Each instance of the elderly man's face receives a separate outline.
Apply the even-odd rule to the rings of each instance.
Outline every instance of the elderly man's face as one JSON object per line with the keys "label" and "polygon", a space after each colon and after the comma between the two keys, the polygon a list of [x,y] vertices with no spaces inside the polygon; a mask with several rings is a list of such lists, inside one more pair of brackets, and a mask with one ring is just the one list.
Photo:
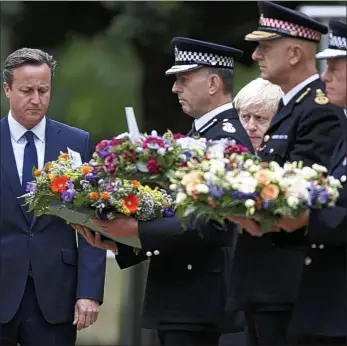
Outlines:
{"label": "elderly man's face", "polygon": [[271,120],[277,110],[273,109],[265,108],[260,105],[250,105],[248,106],[244,106],[240,108],[239,113],[240,120],[248,135],[250,139],[255,150],[259,148],[262,142],[263,137],[265,133],[269,127]]}
{"label": "elderly man's face", "polygon": [[176,80],[172,88],[173,93],[177,94],[179,102],[181,106],[184,113],[195,118],[199,118],[208,111],[209,104],[210,100],[209,93],[209,79],[210,75],[207,70],[202,68],[194,71],[184,73],[180,73],[176,75]]}
{"label": "elderly man's face", "polygon": [[326,92],[330,102],[345,108],[347,108],[346,83],[347,72],[346,74],[347,66],[347,58],[337,58],[335,59],[328,59],[326,68],[322,75],[322,78],[326,85]]}

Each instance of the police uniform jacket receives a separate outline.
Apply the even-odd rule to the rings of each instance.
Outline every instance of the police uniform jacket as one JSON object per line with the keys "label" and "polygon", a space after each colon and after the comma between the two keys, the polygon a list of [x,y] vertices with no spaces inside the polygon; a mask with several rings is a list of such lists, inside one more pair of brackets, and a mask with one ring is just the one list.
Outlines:
{"label": "police uniform jacket", "polygon": [[[253,237],[244,232],[239,238],[235,254],[235,274],[238,279],[233,282],[234,288],[233,300],[242,308],[246,304],[255,304],[259,309],[270,310],[282,310],[291,309],[291,305],[296,299],[304,261],[308,245],[305,235],[305,228],[292,233],[282,231],[278,233],[269,233],[259,237]],[[307,85],[284,106],[275,115],[265,136],[258,154],[265,161],[275,161],[281,165],[288,161],[302,161],[304,165],[310,166],[315,163],[329,167],[329,161],[336,145],[336,139],[343,136],[340,121],[344,116],[342,109],[329,103],[324,93],[324,85],[320,79],[316,79]]]}
{"label": "police uniform jacket", "polygon": [[310,246],[309,250],[305,259],[305,263],[297,301],[294,306],[294,310],[292,322],[290,329],[295,334],[320,336],[339,337],[347,336],[347,292],[346,243],[347,233],[346,212],[347,195],[346,176],[346,138],[344,137],[332,158],[332,165],[329,173],[336,178],[341,179],[343,186],[336,207],[311,211],[307,236]]}
{"label": "police uniform jacket", "polygon": [[[141,255],[135,256],[132,249],[122,244],[118,244],[119,253],[116,258],[120,268],[126,268],[150,257],[150,262],[143,311],[143,328],[155,329],[196,330],[228,332],[239,331],[243,329],[242,314],[234,314],[234,308],[229,305],[231,273],[231,269],[235,244],[235,225],[228,225],[228,231],[223,230],[219,226],[212,223],[202,223],[196,228],[183,229],[177,216],[139,224],[139,234],[142,246]],[[251,143],[234,109],[230,109],[217,115],[199,131],[200,136],[210,139],[231,138],[253,150]]]}

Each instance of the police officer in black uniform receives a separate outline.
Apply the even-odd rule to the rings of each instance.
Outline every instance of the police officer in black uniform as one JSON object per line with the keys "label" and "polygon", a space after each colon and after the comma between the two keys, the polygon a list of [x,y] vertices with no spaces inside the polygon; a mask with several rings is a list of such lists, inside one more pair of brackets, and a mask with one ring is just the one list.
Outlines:
{"label": "police officer in black uniform", "polygon": [[[221,334],[243,331],[243,316],[241,312],[236,314],[230,302],[231,272],[235,243],[236,225],[229,224],[227,232],[215,223],[202,223],[196,228],[183,229],[180,221],[176,216],[143,223],[130,218],[110,221],[108,231],[114,235],[130,237],[137,236],[141,239],[142,251],[137,257],[131,248],[119,243],[116,259],[121,268],[127,268],[150,257],[150,262],[143,311],[143,328],[158,330],[160,345],[217,345]],[[180,37],[172,39],[175,55],[175,65],[166,71],[166,75],[177,75],[172,91],[177,94],[183,111],[195,119],[190,135],[196,135],[210,139],[230,138],[254,151],[252,145],[233,107],[231,92],[234,60],[241,57],[242,51],[229,47]],[[115,250],[115,244],[97,242],[87,230],[80,229],[81,233],[85,235],[92,245]]]}
{"label": "police officer in black uniform", "polygon": [[[301,161],[303,165],[310,166],[315,163],[328,167],[338,139],[344,135],[339,121],[344,117],[342,108],[332,105],[325,94],[325,86],[316,71],[315,60],[316,46],[320,41],[321,35],[327,33],[328,28],[303,14],[271,2],[258,2],[260,16],[259,29],[246,36],[246,40],[259,43],[251,58],[258,62],[261,72],[261,77],[281,87],[285,95],[277,113],[274,117],[257,154],[265,161],[275,161],[281,165],[288,161]],[[290,234],[281,230],[275,233],[268,233],[260,237],[253,237],[245,232],[239,238],[234,261],[237,280],[233,281],[235,288],[235,302],[243,302],[246,313],[250,343],[261,345],[281,345],[290,343],[287,333],[292,314],[293,304],[296,300],[306,253],[308,246],[304,228]],[[231,218],[251,234],[260,233],[258,225],[252,220]]]}
{"label": "police officer in black uniform", "polygon": [[[347,148],[346,141],[347,119],[343,118],[341,123],[344,133],[332,156],[329,174],[340,180],[343,187],[340,191],[340,195],[335,208],[325,208],[303,213],[301,217],[296,220],[282,220],[281,227],[290,232],[308,224],[307,236],[310,247],[305,260],[305,264],[300,285],[298,299],[294,305],[293,315],[289,331],[296,336],[301,345],[347,345],[347,276],[346,255],[347,221],[346,217],[347,211],[346,206],[347,202],[346,167]],[[342,107],[347,108],[346,81],[347,59],[347,23],[333,19],[329,24],[331,31],[329,37],[329,47],[316,55],[317,59],[328,59],[328,65],[322,76],[327,85],[327,94],[330,100]]]}

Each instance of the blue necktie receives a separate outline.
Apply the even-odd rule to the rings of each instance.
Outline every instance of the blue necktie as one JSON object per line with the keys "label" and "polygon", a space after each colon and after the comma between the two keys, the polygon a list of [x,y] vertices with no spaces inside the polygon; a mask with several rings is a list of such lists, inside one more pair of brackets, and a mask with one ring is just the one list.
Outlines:
{"label": "blue necktie", "polygon": [[[25,134],[27,141],[24,151],[23,169],[22,178],[22,187],[25,193],[27,192],[26,187],[27,183],[34,180],[33,174],[32,174],[34,165],[37,169],[38,165],[37,152],[36,147],[34,141],[34,133],[31,131],[27,131]],[[31,222],[33,215],[33,213],[29,213],[29,218]]]}

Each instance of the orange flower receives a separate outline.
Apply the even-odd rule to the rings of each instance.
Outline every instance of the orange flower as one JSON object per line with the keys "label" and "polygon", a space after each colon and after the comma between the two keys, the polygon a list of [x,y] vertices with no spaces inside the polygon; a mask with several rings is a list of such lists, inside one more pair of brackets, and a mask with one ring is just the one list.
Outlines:
{"label": "orange flower", "polygon": [[53,180],[55,177],[53,174],[47,174],[48,179]]}
{"label": "orange flower", "polygon": [[163,199],[165,200],[162,200],[163,205],[166,206],[168,204],[167,200]]}
{"label": "orange flower", "polygon": [[65,176],[61,176],[63,177],[56,177],[52,180],[51,185],[51,190],[56,193],[61,192],[67,190],[67,188],[66,184],[69,180],[69,178]]}
{"label": "orange flower", "polygon": [[141,183],[139,181],[135,180],[131,180],[131,184],[136,187],[142,186],[141,185]]}
{"label": "orange flower", "polygon": [[255,178],[259,187],[263,187],[270,184],[271,180],[271,171],[267,169],[261,169],[255,174]]}
{"label": "orange flower", "polygon": [[107,192],[102,192],[101,194],[101,198],[105,200],[108,200],[110,198],[110,194]]}
{"label": "orange flower", "polygon": [[36,177],[41,176],[42,172],[41,174],[41,170],[36,169],[34,172],[34,176]]}
{"label": "orange flower", "polygon": [[123,198],[123,203],[124,207],[126,207],[129,211],[132,214],[136,212],[138,207],[139,201],[139,199],[136,195],[132,194],[128,195],[128,196]]}
{"label": "orange flower", "polygon": [[276,199],[279,194],[279,189],[276,185],[272,184],[268,184],[270,185],[265,186],[262,190],[260,194],[260,196],[264,199],[271,200]]}
{"label": "orange flower", "polygon": [[91,191],[90,196],[92,200],[97,200],[99,198],[99,194],[96,192],[92,192]]}
{"label": "orange flower", "polygon": [[68,159],[70,157],[68,153],[64,153],[60,155],[59,158],[60,159]]}
{"label": "orange flower", "polygon": [[81,166],[81,171],[83,175],[85,175],[91,172],[92,171],[92,167],[88,166],[83,166],[82,168]]}

